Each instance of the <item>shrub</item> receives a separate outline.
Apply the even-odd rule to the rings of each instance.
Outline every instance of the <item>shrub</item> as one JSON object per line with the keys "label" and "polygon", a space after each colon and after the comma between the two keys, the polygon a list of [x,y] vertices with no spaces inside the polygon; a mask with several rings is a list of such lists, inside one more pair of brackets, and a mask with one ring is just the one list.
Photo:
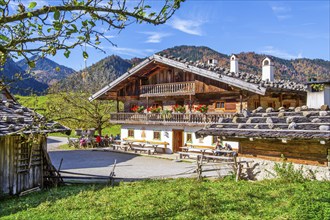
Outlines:
{"label": "shrub", "polygon": [[291,182],[289,183],[296,182],[303,182],[307,180],[308,179],[304,177],[303,173],[302,166],[298,169],[295,169],[292,163],[289,163],[283,160],[283,162],[281,163],[276,163],[274,167],[274,170],[276,174],[277,178],[278,178],[287,182]]}

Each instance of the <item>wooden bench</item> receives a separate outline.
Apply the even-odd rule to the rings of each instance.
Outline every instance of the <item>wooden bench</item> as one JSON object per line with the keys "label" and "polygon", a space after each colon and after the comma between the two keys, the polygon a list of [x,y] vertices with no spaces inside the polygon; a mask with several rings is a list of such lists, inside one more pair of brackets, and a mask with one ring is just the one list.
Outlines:
{"label": "wooden bench", "polygon": [[165,142],[157,141],[146,141],[149,143],[154,145],[158,145],[155,147],[155,149],[160,148],[162,149],[163,153],[166,153],[166,150],[168,143],[164,141]]}
{"label": "wooden bench", "polygon": [[203,155],[203,159],[206,159],[208,163],[212,158],[213,162],[216,160],[223,161],[230,161],[234,162],[235,158],[233,157],[223,156],[207,155]]}
{"label": "wooden bench", "polygon": [[154,150],[155,152],[154,148],[148,148],[138,147],[134,147],[133,149],[136,154],[139,150],[140,154],[142,152],[147,152],[149,156],[150,155],[152,154],[150,153],[154,154]]}
{"label": "wooden bench", "polygon": [[191,144],[187,144],[188,147],[190,147],[188,151],[195,152],[200,152],[199,148],[200,149],[208,149],[203,153],[212,154],[213,154],[213,150],[215,150],[215,147],[213,146],[207,146],[199,145]]}
{"label": "wooden bench", "polygon": [[128,150],[128,146],[127,145],[113,144],[112,143],[113,150],[119,150],[120,149],[126,151]]}
{"label": "wooden bench", "polygon": [[191,158],[191,156],[193,156],[197,158],[198,159],[203,155],[201,154],[194,153],[184,152],[179,152],[179,157],[180,159],[187,158],[185,157]]}

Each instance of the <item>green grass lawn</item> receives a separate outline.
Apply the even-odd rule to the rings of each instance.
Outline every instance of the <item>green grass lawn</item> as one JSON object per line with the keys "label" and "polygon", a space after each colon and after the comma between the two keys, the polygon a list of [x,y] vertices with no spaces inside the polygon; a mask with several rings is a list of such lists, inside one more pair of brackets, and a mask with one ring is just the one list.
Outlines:
{"label": "green grass lawn", "polygon": [[198,182],[193,179],[178,179],[176,180],[153,180],[129,183],[121,183],[113,188],[103,185],[77,185],[67,186],[46,190],[21,197],[8,198],[0,202],[0,219],[7,219],[300,219],[330,219],[330,182],[310,181],[298,183],[290,183],[277,180],[271,180],[256,182],[241,181],[237,183],[230,179],[213,181],[209,180]]}

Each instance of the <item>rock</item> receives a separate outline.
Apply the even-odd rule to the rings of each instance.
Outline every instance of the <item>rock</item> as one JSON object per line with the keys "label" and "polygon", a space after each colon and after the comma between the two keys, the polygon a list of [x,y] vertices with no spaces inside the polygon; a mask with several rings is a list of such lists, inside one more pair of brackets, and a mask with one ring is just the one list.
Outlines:
{"label": "rock", "polygon": [[4,122],[12,122],[12,118],[9,116],[3,116],[2,119]]}
{"label": "rock", "polygon": [[322,120],[318,118],[315,118],[310,122],[315,123],[321,123]]}
{"label": "rock", "polygon": [[24,114],[24,110],[22,109],[17,109],[13,112],[20,115],[23,115]]}
{"label": "rock", "polygon": [[319,108],[323,111],[325,111],[329,110],[329,106],[327,105],[323,105]]}
{"label": "rock", "polygon": [[20,123],[24,123],[24,117],[18,117],[17,119],[16,117],[16,122]]}
{"label": "rock", "polygon": [[293,121],[293,117],[287,117],[286,122],[288,124],[292,123]]}
{"label": "rock", "polygon": [[303,105],[301,108],[302,111],[304,111],[308,110],[308,106],[307,105]]}
{"label": "rock", "polygon": [[324,131],[329,131],[330,130],[330,126],[326,125],[321,125],[320,127],[319,125],[319,130]]}
{"label": "rock", "polygon": [[245,109],[242,111],[242,113],[245,118],[250,117],[251,114],[250,111],[249,111]]}
{"label": "rock", "polygon": [[9,102],[6,102],[5,105],[7,108],[12,108],[13,106],[13,104]]}
{"label": "rock", "polygon": [[269,123],[268,126],[271,130],[272,129],[276,126],[272,123]]}
{"label": "rock", "polygon": [[297,112],[301,112],[301,107],[296,107],[294,111]]}
{"label": "rock", "polygon": [[273,121],[269,116],[266,120],[267,125],[268,124],[272,124],[273,122]]}
{"label": "rock", "polygon": [[303,112],[303,116],[308,117],[312,116],[311,115],[311,112],[305,111]]}
{"label": "rock", "polygon": [[274,111],[275,110],[271,107],[270,107],[266,109],[266,113],[270,113]]}
{"label": "rock", "polygon": [[256,111],[259,112],[263,111],[263,106],[262,108],[261,106],[257,108]]}
{"label": "rock", "polygon": [[295,122],[291,122],[288,127],[289,130],[293,130],[296,129],[297,125]]}
{"label": "rock", "polygon": [[284,118],[285,117],[285,113],[283,112],[279,112],[278,117],[280,118]]}
{"label": "rock", "polygon": [[286,109],[283,107],[279,107],[278,110],[281,111]]}
{"label": "rock", "polygon": [[237,123],[238,119],[237,115],[236,117],[235,115],[232,120],[233,123]]}
{"label": "rock", "polygon": [[321,116],[327,116],[328,115],[327,111],[320,111],[319,114]]}
{"label": "rock", "polygon": [[8,130],[14,130],[15,129],[15,125],[11,124],[8,126]]}

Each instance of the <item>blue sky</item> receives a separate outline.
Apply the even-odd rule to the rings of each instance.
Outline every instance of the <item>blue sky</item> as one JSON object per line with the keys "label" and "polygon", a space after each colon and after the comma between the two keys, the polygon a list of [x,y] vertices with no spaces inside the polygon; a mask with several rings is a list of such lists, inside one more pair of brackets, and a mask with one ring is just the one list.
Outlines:
{"label": "blue sky", "polygon": [[[106,50],[106,54],[87,47],[89,55],[87,62],[88,66],[107,56],[114,54],[126,58],[150,56],[154,53],[167,48],[180,45],[186,45],[207,46],[221,53],[227,54],[245,52],[252,52],[274,55],[285,59],[304,58],[318,58],[330,60],[330,47],[329,43],[330,29],[329,1],[254,1],[186,0],[178,11],[166,24],[159,26],[144,24],[134,24],[119,33],[113,32],[106,33],[118,47],[114,47],[103,41],[102,46]],[[56,57],[48,57],[59,63],[73,68],[77,70],[81,69],[85,66],[81,48],[77,48],[72,53],[69,59],[65,58],[60,51]]]}

